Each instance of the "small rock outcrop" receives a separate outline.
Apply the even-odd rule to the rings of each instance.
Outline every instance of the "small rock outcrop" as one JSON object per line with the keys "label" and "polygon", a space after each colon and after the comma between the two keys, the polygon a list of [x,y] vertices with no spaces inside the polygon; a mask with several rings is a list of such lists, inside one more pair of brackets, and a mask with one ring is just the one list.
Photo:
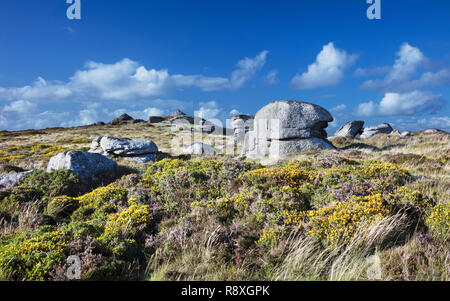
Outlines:
{"label": "small rock outcrop", "polygon": [[395,129],[389,134],[392,135],[397,136],[401,136],[401,132],[397,129]]}
{"label": "small rock outcrop", "polygon": [[427,134],[433,134],[442,133],[446,133],[445,131],[438,129],[426,129],[422,131],[422,133]]}
{"label": "small rock outcrop", "polygon": [[231,126],[234,132],[234,139],[235,143],[239,142],[244,141],[246,133],[254,130],[254,121],[255,117],[254,116],[244,115],[236,115],[232,117],[232,121]]}
{"label": "small rock outcrop", "polygon": [[191,145],[184,147],[182,151],[183,153],[187,154],[204,155],[202,154],[213,155],[217,153],[218,153],[217,149],[210,145],[198,142]]}
{"label": "small rock outcrop", "polygon": [[407,131],[403,132],[401,134],[402,137],[406,137],[413,136],[413,134],[411,132]]}
{"label": "small rock outcrop", "polygon": [[127,114],[122,114],[121,116],[115,119],[110,122],[111,125],[120,125],[132,123],[134,120],[135,119]]}
{"label": "small rock outcrop", "polygon": [[160,116],[150,116],[148,122],[151,123],[160,123],[164,121],[165,119],[164,117]]}
{"label": "small rock outcrop", "polygon": [[275,158],[282,158],[290,154],[309,149],[335,149],[326,139],[327,135],[325,129],[333,119],[330,113],[321,107],[307,102],[291,101],[275,101],[262,108],[255,116],[254,125],[254,130],[247,133],[244,140],[243,155],[255,159],[266,157]]}
{"label": "small rock outcrop", "polygon": [[363,132],[360,137],[361,138],[365,139],[370,138],[378,134],[390,134],[393,130],[393,129],[390,124],[386,123],[382,123],[382,124],[375,126],[365,128]]}
{"label": "small rock outcrop", "polygon": [[339,129],[338,129],[334,135],[334,137],[341,137],[352,136],[353,138],[363,133],[363,131],[364,121],[352,121],[347,123]]}
{"label": "small rock outcrop", "polygon": [[88,151],[91,153],[100,153],[106,156],[115,156],[126,157],[127,160],[133,161],[141,163],[145,163],[153,160],[158,152],[158,148],[154,142],[149,140],[134,140],[122,138],[110,137],[97,137],[92,141],[90,150]]}
{"label": "small rock outcrop", "polygon": [[14,187],[18,185],[29,175],[33,173],[37,169],[32,169],[34,170],[19,172],[12,172],[4,175],[0,175],[0,190],[5,189],[9,189]]}
{"label": "small rock outcrop", "polygon": [[174,111],[170,116],[170,117],[174,117],[187,116],[185,113],[178,109]]}
{"label": "small rock outcrop", "polygon": [[71,170],[83,180],[87,180],[95,178],[106,172],[114,171],[117,167],[116,162],[100,154],[83,152],[81,151],[65,151],[67,152],[62,152],[52,157],[48,163],[47,172],[54,170],[68,169]]}

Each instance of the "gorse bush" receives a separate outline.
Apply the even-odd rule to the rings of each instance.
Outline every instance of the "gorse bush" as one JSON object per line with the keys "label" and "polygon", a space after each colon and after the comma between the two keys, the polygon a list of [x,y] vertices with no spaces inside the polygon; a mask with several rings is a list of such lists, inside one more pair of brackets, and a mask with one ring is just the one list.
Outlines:
{"label": "gorse bush", "polygon": [[147,205],[131,205],[131,206],[116,214],[109,215],[103,234],[98,239],[103,245],[112,250],[114,254],[123,255],[130,246],[136,244],[136,237],[137,233],[147,227],[151,220],[151,216],[149,208]]}
{"label": "gorse bush", "polygon": [[380,220],[385,217],[390,213],[386,203],[381,194],[377,194],[363,197],[354,197],[350,202],[337,202],[334,206],[322,208],[318,210],[309,211],[307,216],[310,223],[310,227],[308,231],[313,237],[323,240],[333,247],[337,247],[339,243],[347,243],[351,241],[357,230],[363,227],[369,228],[375,221]]}
{"label": "gorse bush", "polygon": [[440,236],[448,238],[448,236],[450,233],[450,203],[440,203],[433,207],[432,211],[430,215],[427,219],[426,222],[429,228],[436,232]]}
{"label": "gorse bush", "polygon": [[72,217],[75,219],[80,219],[82,220],[88,217],[92,216],[99,219],[104,221],[109,213],[116,212],[120,206],[125,206],[127,202],[127,190],[121,186],[116,186],[114,183],[107,186],[98,188],[91,192],[77,198],[80,206],[75,212]]}
{"label": "gorse bush", "polygon": [[8,237],[2,237],[0,244],[0,279],[7,280],[47,280],[50,276],[55,266],[62,263],[66,259],[68,238],[62,231],[51,228],[43,228],[38,231],[31,233],[22,233]]}

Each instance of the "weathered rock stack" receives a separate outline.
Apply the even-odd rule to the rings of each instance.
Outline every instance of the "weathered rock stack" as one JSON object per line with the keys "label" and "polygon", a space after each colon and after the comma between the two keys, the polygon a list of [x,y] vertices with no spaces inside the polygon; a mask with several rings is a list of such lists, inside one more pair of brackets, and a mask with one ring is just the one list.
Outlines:
{"label": "weathered rock stack", "polygon": [[352,121],[347,123],[339,129],[338,129],[334,135],[334,137],[341,137],[352,136],[353,138],[363,133],[363,131],[364,121]]}
{"label": "weathered rock stack", "polygon": [[360,137],[360,138],[367,139],[365,138],[370,138],[378,134],[385,133],[383,134],[388,134],[392,133],[393,129],[390,124],[386,123],[382,123],[381,125],[375,126],[365,128],[363,132]]}
{"label": "weathered rock stack", "polygon": [[145,163],[155,159],[158,152],[158,148],[154,142],[149,140],[133,140],[121,138],[111,137],[98,137],[93,140],[91,144],[91,148],[89,152],[94,153],[101,153],[105,156],[115,156],[124,157],[126,160],[133,161],[140,163]]}
{"label": "weathered rock stack", "polygon": [[246,133],[254,130],[254,121],[255,117],[254,116],[244,115],[236,115],[232,117],[232,121],[231,126],[233,128],[234,132],[234,139],[235,143],[239,142],[244,141]]}
{"label": "weathered rock stack", "polygon": [[246,134],[244,143],[243,154],[250,158],[256,159],[265,157],[276,158],[282,158],[290,154],[303,151],[309,149],[336,149],[326,140],[327,136],[325,129],[333,119],[330,113],[321,107],[307,102],[287,101],[282,101],[273,102],[264,107],[256,114],[254,122],[254,130]]}

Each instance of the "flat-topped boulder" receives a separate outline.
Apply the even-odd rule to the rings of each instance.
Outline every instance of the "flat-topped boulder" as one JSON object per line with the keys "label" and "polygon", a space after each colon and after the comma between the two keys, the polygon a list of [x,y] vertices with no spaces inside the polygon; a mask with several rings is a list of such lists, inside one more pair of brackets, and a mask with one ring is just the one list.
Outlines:
{"label": "flat-topped boulder", "polygon": [[390,124],[386,123],[383,123],[376,126],[366,127],[360,137],[361,138],[365,139],[370,138],[378,134],[390,134],[393,130],[392,126]]}
{"label": "flat-topped boulder", "polygon": [[158,153],[158,148],[153,141],[140,139],[138,140],[133,140],[125,138],[107,137],[96,137],[92,143],[90,152],[102,152],[106,154],[121,156],[132,156],[145,154]]}
{"label": "flat-topped boulder", "polygon": [[364,121],[350,121],[337,130],[335,134],[334,133],[334,137],[343,137],[350,136],[355,137],[358,135],[362,134],[363,132]]}
{"label": "flat-topped boulder", "polygon": [[47,172],[54,170],[59,170],[66,169],[71,170],[83,180],[87,180],[95,178],[106,172],[114,171],[117,167],[116,162],[100,154],[77,151],[65,151],[53,156],[50,160],[47,167]]}

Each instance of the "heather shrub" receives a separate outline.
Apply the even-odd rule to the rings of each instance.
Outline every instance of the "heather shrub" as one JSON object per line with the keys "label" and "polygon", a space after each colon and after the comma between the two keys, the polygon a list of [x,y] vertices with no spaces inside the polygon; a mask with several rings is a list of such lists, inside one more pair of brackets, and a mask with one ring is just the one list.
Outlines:
{"label": "heather shrub", "polygon": [[42,199],[46,203],[52,198],[59,196],[65,195],[74,197],[78,195],[81,189],[81,185],[79,177],[70,170],[54,170],[48,173],[42,170],[38,170],[26,177],[21,186],[24,187],[30,187],[34,189],[40,193]]}

